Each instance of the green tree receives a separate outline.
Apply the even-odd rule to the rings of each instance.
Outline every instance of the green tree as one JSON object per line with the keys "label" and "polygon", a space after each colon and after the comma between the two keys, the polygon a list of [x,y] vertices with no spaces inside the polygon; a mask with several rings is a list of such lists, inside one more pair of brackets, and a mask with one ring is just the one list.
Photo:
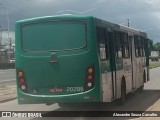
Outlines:
{"label": "green tree", "polygon": [[148,45],[149,53],[150,55],[151,51],[152,51],[156,48],[155,47],[153,44],[153,40],[149,39],[148,40]]}
{"label": "green tree", "polygon": [[158,43],[154,44],[154,48],[155,50],[160,52],[160,42],[156,42]]}

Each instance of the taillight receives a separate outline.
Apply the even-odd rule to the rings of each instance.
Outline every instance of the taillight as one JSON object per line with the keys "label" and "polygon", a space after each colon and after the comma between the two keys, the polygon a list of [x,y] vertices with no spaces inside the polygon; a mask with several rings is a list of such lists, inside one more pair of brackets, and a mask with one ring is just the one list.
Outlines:
{"label": "taillight", "polygon": [[18,77],[22,77],[23,76],[23,72],[21,71],[18,72]]}
{"label": "taillight", "polygon": [[21,90],[26,93],[28,92],[28,89],[27,84],[24,74],[25,73],[21,70],[17,70],[17,71],[18,85]]}
{"label": "taillight", "polygon": [[25,81],[22,77],[19,81],[20,86],[21,85],[25,83]]}
{"label": "taillight", "polygon": [[86,75],[85,88],[84,86],[86,92],[87,89],[88,90],[92,89],[94,87],[95,81],[95,72],[94,67],[88,67],[86,71]]}
{"label": "taillight", "polygon": [[88,75],[88,80],[92,80],[93,78],[93,76],[92,75]]}
{"label": "taillight", "polygon": [[93,73],[93,68],[88,68],[88,73]]}

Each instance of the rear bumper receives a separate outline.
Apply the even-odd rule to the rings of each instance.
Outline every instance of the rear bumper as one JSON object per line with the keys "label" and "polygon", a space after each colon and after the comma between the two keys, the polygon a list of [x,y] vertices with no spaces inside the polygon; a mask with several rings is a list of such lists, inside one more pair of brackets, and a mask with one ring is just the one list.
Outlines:
{"label": "rear bumper", "polygon": [[18,89],[17,93],[18,95],[18,104],[32,104],[49,103],[63,103],[80,102],[100,102],[102,101],[100,96],[100,92],[96,92],[96,90],[94,89],[91,90],[86,92],[74,94],[64,95],[40,95],[28,94],[24,93],[20,90]]}

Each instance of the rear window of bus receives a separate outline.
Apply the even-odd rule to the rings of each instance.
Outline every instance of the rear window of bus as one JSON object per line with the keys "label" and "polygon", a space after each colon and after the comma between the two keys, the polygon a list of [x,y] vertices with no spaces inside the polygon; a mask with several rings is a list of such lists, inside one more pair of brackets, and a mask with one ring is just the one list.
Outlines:
{"label": "rear window of bus", "polygon": [[80,49],[85,47],[86,45],[86,28],[85,21],[50,21],[48,22],[41,22],[33,23],[22,25],[21,31],[22,39],[22,49],[25,51],[54,51],[69,50]]}

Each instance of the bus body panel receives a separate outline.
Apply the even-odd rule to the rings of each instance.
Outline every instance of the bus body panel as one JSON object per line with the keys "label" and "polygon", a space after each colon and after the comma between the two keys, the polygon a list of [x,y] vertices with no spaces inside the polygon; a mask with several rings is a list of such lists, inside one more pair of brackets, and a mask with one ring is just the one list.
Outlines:
{"label": "bus body panel", "polygon": [[[33,103],[34,98],[36,102],[39,98],[43,100],[39,100],[44,103],[47,102],[53,102],[51,101],[58,102],[80,102],[92,100],[95,102],[101,101],[100,92],[100,85],[99,67],[96,46],[95,42],[91,42],[96,40],[94,34],[94,22],[93,18],[89,17],[84,19],[83,18],[83,22],[85,22],[86,37],[86,43],[87,45],[83,48],[70,50],[50,51],[40,51],[38,47],[38,50],[36,47],[36,43],[32,45],[33,47],[27,46],[28,43],[29,46],[29,41],[27,44],[27,40],[30,38],[38,38],[31,32],[36,32],[42,29],[35,29],[38,25],[42,23],[41,21],[33,20],[27,22],[23,21],[17,23],[16,27],[16,31],[21,31],[21,34],[17,32],[16,37],[16,45],[17,43],[16,52],[16,68],[18,74],[18,70],[22,70],[24,73],[25,79],[27,83],[28,89],[28,93],[24,93],[20,88],[17,88],[18,98],[20,104],[27,103]],[[94,79],[95,83],[93,88],[89,90],[85,90],[86,83],[87,79],[87,70],[91,67],[94,71]],[[80,21],[76,18],[73,17],[64,19],[70,22],[75,21]],[[28,26],[32,28],[32,26],[35,22],[37,26],[34,26],[34,31],[27,28]],[[47,19],[43,19],[43,24],[48,21],[48,19],[52,21],[50,17]],[[69,30],[66,30],[66,33],[62,33],[62,35],[67,36]],[[53,23],[56,18],[57,21],[62,18],[53,17]],[[23,28],[24,24],[27,30],[27,35]],[[23,34],[27,38],[26,40],[22,42],[23,38]],[[18,77],[17,78],[17,86],[19,86]],[[41,41],[37,43],[37,44],[41,44]],[[73,44],[71,43],[64,43],[67,44]],[[75,41],[77,36],[75,35]],[[26,46],[25,49],[22,48]],[[24,46],[23,42],[25,42]],[[35,45],[35,49],[34,47],[33,45]],[[32,49],[30,50],[27,49]]]}
{"label": "bus body panel", "polygon": [[[105,34],[108,32],[112,32],[113,35],[115,32],[125,33],[128,34],[128,43],[129,49],[128,51],[130,55],[129,54],[129,58],[125,58],[123,57],[117,58],[115,54],[116,48],[116,43],[117,41],[115,37],[117,37],[114,35],[112,41],[115,41],[109,43],[110,51],[109,51],[111,56],[110,57],[109,61],[111,61],[110,63],[111,67],[110,65],[112,75],[111,76],[111,83],[108,87],[106,83],[105,87],[102,81],[101,85],[102,83],[103,98],[109,98],[111,99],[109,100],[103,100],[103,102],[109,102],[115,99],[117,99],[121,97],[121,90],[122,80],[125,80],[126,92],[126,94],[133,92],[144,85],[144,80],[143,75],[145,70],[146,72],[145,67],[148,65],[143,61],[147,59],[147,54],[146,57],[145,57],[141,55],[137,57],[135,55],[135,50],[134,35],[136,35],[142,37],[146,39],[146,33],[140,32],[140,31],[135,29],[131,29],[127,27],[117,25],[103,20],[97,19],[97,21],[96,22],[98,27],[100,27],[105,30],[106,33],[103,34]],[[102,71],[101,70],[102,80],[103,81],[110,81],[109,77]],[[106,64],[103,65],[103,61],[101,59],[100,63],[102,63],[100,67],[101,69],[105,68],[103,67],[108,65]],[[111,90],[109,86],[112,86],[112,93],[111,95],[109,91]],[[122,39],[120,35],[118,39]],[[149,73],[147,70],[146,74],[148,75]],[[133,39],[130,39],[131,36],[133,36]],[[143,63],[143,67],[142,65]]]}
{"label": "bus body panel", "polygon": [[[126,94],[133,92],[144,85],[144,72],[146,76],[146,81],[149,80],[149,72],[148,67],[149,65],[147,49],[146,50],[145,56],[140,56],[136,57],[136,49],[134,41],[135,40],[134,36],[136,35],[146,39],[146,34],[137,30],[115,24],[89,16],[63,16],[46,17],[24,20],[17,22],[16,27],[16,61],[17,91],[19,104],[53,103],[86,102],[109,102],[121,98],[122,82],[124,79],[126,87]],[[128,52],[131,54],[127,57],[122,56],[120,57],[116,56],[119,54],[117,47],[117,39],[122,39],[121,36],[127,34],[128,44]],[[26,94],[22,89],[26,87],[20,86],[20,79],[19,76],[21,71],[27,84],[28,90]],[[103,44],[99,41],[98,34],[98,28],[96,27],[102,28],[100,36],[105,34],[106,40]],[[48,42],[43,41],[44,35],[48,41]],[[117,31],[120,35],[119,38],[116,38]],[[103,59],[106,54],[107,58]],[[52,39],[55,39],[54,43]],[[53,45],[55,49],[52,49]]]}

